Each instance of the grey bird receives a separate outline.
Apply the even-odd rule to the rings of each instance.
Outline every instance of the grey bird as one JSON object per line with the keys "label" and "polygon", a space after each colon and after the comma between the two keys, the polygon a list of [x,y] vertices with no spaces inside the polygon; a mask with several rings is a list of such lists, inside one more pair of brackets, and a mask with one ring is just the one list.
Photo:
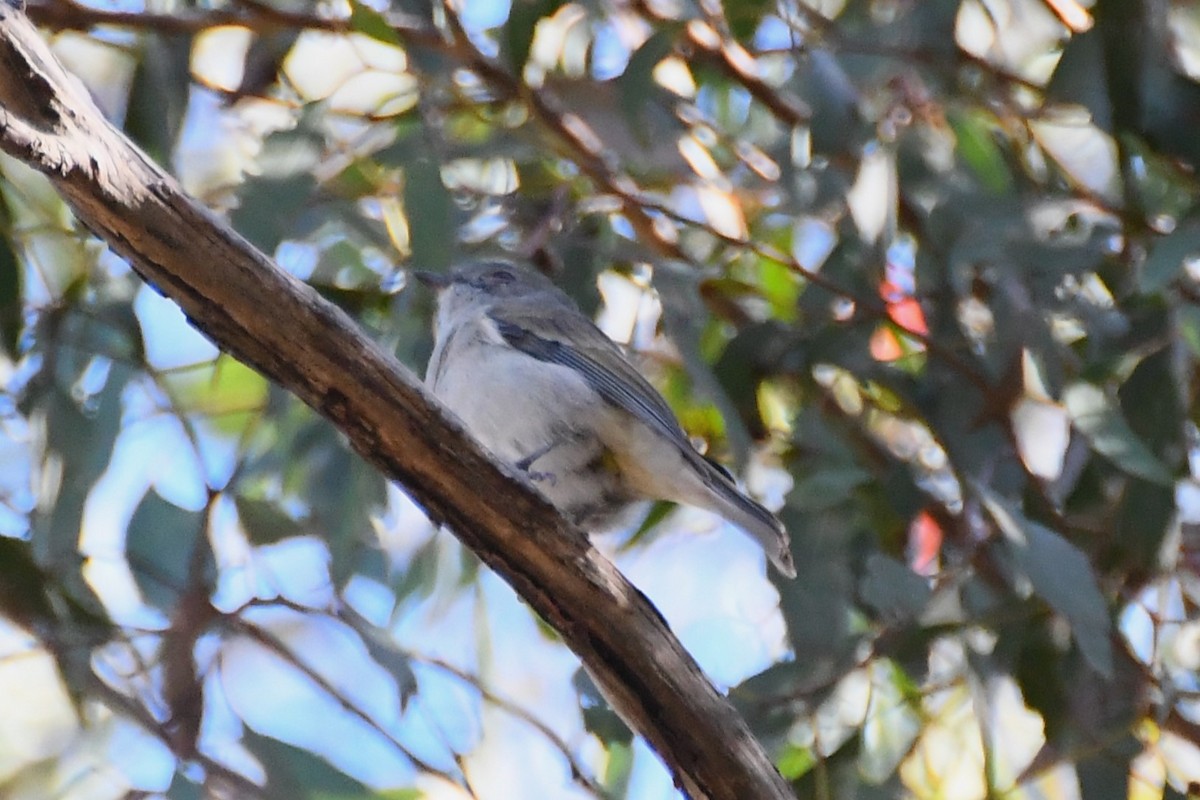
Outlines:
{"label": "grey bird", "polygon": [[435,346],[427,368],[426,383],[438,398],[462,419],[469,431],[497,457],[520,468],[560,512],[586,531],[600,531],[613,526],[634,503],[651,498],[710,509],[742,529],[760,544],[780,574],[796,577],[786,529],[770,511],[741,492],[728,472],[696,451],[665,400],[643,377],[620,348],[587,318],[569,297],[542,274],[504,261],[483,261],[443,273],[416,272],[416,278],[438,291],[438,307],[434,325]]}

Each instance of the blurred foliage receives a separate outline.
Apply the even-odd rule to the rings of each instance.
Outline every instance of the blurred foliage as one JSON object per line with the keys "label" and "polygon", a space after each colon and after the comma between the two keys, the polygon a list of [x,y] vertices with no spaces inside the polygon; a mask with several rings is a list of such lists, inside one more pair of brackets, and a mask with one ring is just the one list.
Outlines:
{"label": "blurred foliage", "polygon": [[[685,3],[525,0],[442,3],[275,0],[181,5],[175,26],[136,13],[85,36],[108,12],[51,0],[28,9],[124,130],[282,265],[345,309],[417,370],[429,352],[429,296],[405,289],[410,266],[436,270],[479,253],[533,262],[626,337],[687,427],[716,456],[783,486],[799,579],[776,584],[784,634],[768,667],[730,692],[801,798],[1181,797],[1200,787],[1200,440],[1196,368],[1200,356],[1199,5],[1183,0],[799,0]],[[490,596],[478,566],[358,459],[329,425],[203,340],[80,226],[40,176],[7,159],[0,172],[0,692],[31,698],[0,719],[0,794],[9,797],[201,796],[340,798],[640,797],[639,749],[583,673],[554,685],[576,705],[513,703],[522,669],[482,675],[423,650],[416,618],[455,622],[487,663],[486,602],[454,617],[456,601]],[[556,765],[521,769],[563,775],[556,790],[478,784],[491,712],[511,716]],[[660,504],[635,525],[624,546],[639,549],[678,519]],[[474,724],[444,728],[465,705]]]}

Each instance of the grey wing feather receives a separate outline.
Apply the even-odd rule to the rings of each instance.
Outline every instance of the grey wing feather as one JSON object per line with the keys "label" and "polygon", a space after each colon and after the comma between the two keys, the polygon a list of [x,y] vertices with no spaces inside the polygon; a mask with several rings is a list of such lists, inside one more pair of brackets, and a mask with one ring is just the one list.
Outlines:
{"label": "grey wing feather", "polygon": [[568,367],[580,373],[606,401],[629,412],[671,440],[692,450],[670,407],[627,359],[616,344],[584,317],[577,317],[571,331],[571,345],[562,341],[561,332],[548,325],[544,314],[538,315],[522,309],[507,308],[502,311],[493,310],[488,313],[501,335],[509,345],[539,360]]}

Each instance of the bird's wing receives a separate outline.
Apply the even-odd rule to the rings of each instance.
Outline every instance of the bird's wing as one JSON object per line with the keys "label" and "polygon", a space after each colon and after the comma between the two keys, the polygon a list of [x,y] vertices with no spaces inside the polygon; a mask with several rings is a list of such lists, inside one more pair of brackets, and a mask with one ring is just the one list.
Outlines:
{"label": "bird's wing", "polygon": [[627,358],[620,348],[589,320],[571,308],[569,338],[563,324],[547,316],[544,308],[533,308],[518,303],[501,309],[492,309],[487,314],[500,334],[509,345],[538,360],[575,369],[607,402],[632,414],[662,435],[694,452],[670,407]]}

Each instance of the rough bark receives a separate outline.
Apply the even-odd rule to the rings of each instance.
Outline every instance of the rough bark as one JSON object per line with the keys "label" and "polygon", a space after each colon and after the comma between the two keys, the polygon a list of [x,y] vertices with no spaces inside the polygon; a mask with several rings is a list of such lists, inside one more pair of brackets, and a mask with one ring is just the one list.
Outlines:
{"label": "rough bark", "polygon": [[554,627],[583,662],[626,722],[653,746],[690,797],[735,800],[790,798],[791,792],[733,707],[714,689],[647,599],[511,470],[492,461],[424,390],[420,382],[359,330],[350,318],[271,262],[223,222],[184,193],[176,182],[104,119],[81,84],[57,62],[25,15],[0,0],[0,148],[46,174],[86,225],[130,262],[139,275],[181,307],[193,324],[223,349],[289,390],[338,426],[366,459],[407,488],[434,518],[444,523]]}

